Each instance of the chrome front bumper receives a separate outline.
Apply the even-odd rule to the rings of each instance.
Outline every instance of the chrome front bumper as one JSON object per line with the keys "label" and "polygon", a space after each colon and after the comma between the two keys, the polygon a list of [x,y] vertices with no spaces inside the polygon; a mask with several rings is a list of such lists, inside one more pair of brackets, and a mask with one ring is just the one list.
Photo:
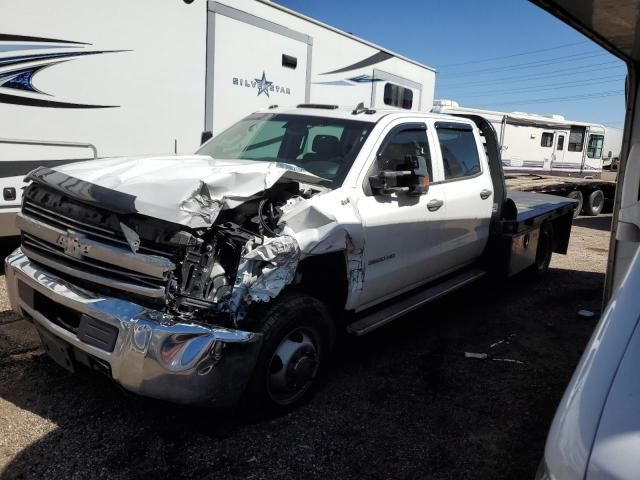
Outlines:
{"label": "chrome front bumper", "polygon": [[[253,371],[262,341],[262,335],[250,332],[178,322],[170,315],[141,306],[133,302],[97,294],[66,281],[31,261],[18,249],[5,260],[6,283],[12,308],[18,313],[33,320],[37,327],[44,330],[70,346],[72,352],[81,351],[79,355],[90,358],[101,364],[107,364],[111,377],[126,389],[141,395],[183,404],[211,404],[219,406],[231,406],[239,400]],[[35,309],[34,295],[42,295],[57,304],[91,318],[91,322],[99,327],[103,323],[117,328],[117,336],[112,351],[96,347],[80,339],[79,335],[47,318],[51,313]]]}

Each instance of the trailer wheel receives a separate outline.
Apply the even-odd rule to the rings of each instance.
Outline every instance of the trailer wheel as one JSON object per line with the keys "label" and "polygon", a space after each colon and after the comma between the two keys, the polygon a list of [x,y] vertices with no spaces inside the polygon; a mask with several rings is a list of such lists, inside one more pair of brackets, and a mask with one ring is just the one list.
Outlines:
{"label": "trailer wheel", "polygon": [[324,371],[332,347],[335,334],[333,322],[326,308],[322,302],[306,294],[292,292],[281,295],[261,316],[262,326],[260,330],[264,335],[262,348],[241,405],[241,412],[245,417],[256,418],[281,414],[295,407],[307,399],[317,385],[318,379]]}
{"label": "trailer wheel", "polygon": [[576,200],[578,203],[573,212],[573,217],[574,219],[578,217],[581,212],[583,208],[583,202],[584,202],[582,193],[578,190],[574,190],[567,195],[567,197]]}
{"label": "trailer wheel", "polygon": [[552,225],[548,222],[541,224],[536,253],[536,257],[534,265],[532,266],[532,270],[535,275],[543,275],[548,271],[553,251],[553,230]]}
{"label": "trailer wheel", "polygon": [[604,194],[601,190],[595,190],[590,193],[587,202],[583,208],[583,214],[591,216],[596,216],[600,214],[603,208],[605,199]]}

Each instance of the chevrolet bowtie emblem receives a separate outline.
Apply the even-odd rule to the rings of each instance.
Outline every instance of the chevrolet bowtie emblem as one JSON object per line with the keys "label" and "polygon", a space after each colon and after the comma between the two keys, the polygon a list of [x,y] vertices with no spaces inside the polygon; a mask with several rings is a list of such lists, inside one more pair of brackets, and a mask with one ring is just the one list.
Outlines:
{"label": "chevrolet bowtie emblem", "polygon": [[57,242],[59,246],[63,247],[66,255],[78,259],[82,259],[88,252],[90,247],[82,242],[84,236],[70,230],[65,234],[61,234],[59,237]]}

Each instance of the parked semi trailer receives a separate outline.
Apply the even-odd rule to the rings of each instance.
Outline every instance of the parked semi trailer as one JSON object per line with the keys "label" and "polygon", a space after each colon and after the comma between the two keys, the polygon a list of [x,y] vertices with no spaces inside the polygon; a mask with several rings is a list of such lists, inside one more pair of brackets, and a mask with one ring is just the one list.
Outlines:
{"label": "parked semi trailer", "polygon": [[616,131],[598,124],[570,121],[559,115],[537,115],[520,112],[501,112],[462,107],[456,102],[449,100],[435,100],[433,111],[441,113],[479,115],[489,121],[496,130],[501,148],[502,162],[508,187],[517,190],[547,193],[569,197],[577,201],[575,214],[598,215],[602,210],[606,201],[613,202],[615,191],[615,182],[601,179],[604,155],[613,157],[616,143],[620,138]]}
{"label": "parked semi trailer", "polygon": [[111,158],[33,170],[17,222],[22,234],[21,248],[7,258],[5,269],[10,300],[14,310],[34,323],[50,356],[68,370],[83,364],[106,375],[131,392],[182,403],[233,405],[240,401],[254,412],[295,406],[311,391],[331,352],[335,332],[343,328],[355,335],[363,335],[489,273],[509,277],[525,270],[540,274],[547,270],[553,252],[567,253],[574,202],[563,197],[506,191],[497,141],[491,125],[479,116],[471,119],[444,115],[303,104],[295,108],[274,107],[251,114],[204,144],[193,156]]}
{"label": "parked semi trailer", "polygon": [[0,0],[0,138],[0,236],[17,234],[14,218],[20,206],[24,175],[38,165],[52,166],[80,159],[129,155],[191,153],[207,138],[254,111],[274,104],[285,105],[331,102],[353,105],[361,102],[374,108],[391,107],[418,112],[431,109],[435,77],[434,69],[271,2],[247,0],[111,0],[107,2],[65,1],[64,5],[46,0],[23,2]]}

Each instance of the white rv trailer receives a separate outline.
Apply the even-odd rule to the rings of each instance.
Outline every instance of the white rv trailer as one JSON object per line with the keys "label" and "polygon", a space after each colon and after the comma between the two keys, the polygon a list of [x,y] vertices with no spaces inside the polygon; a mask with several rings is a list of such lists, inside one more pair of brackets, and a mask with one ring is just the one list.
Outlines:
{"label": "white rv trailer", "polygon": [[429,111],[433,102],[435,70],[266,0],[109,0],[66,0],[63,4],[46,0],[23,2],[0,0],[0,175],[0,236],[16,233],[12,216],[20,206],[22,179],[27,172],[42,164],[54,165],[80,159],[126,155],[190,153],[200,145],[202,136],[214,135],[247,114],[268,106],[316,103],[394,107],[416,111]]}
{"label": "white rv trailer", "polygon": [[434,112],[478,115],[490,121],[495,129],[501,145],[503,167],[506,172],[531,173],[586,178],[599,178],[602,170],[603,145],[605,141],[605,126],[598,124],[565,120],[562,115],[539,115],[520,112],[502,112],[461,107],[457,102],[449,100],[435,100],[433,110]]}
{"label": "white rv trailer", "polygon": [[538,192],[571,197],[578,202],[575,214],[598,215],[604,208],[605,202],[613,199],[615,192],[615,182],[600,180],[608,131],[603,125],[565,120],[561,115],[538,115],[519,112],[502,112],[462,107],[457,102],[450,100],[434,100],[433,112],[483,117],[493,125],[501,146],[501,159],[508,189]]}

